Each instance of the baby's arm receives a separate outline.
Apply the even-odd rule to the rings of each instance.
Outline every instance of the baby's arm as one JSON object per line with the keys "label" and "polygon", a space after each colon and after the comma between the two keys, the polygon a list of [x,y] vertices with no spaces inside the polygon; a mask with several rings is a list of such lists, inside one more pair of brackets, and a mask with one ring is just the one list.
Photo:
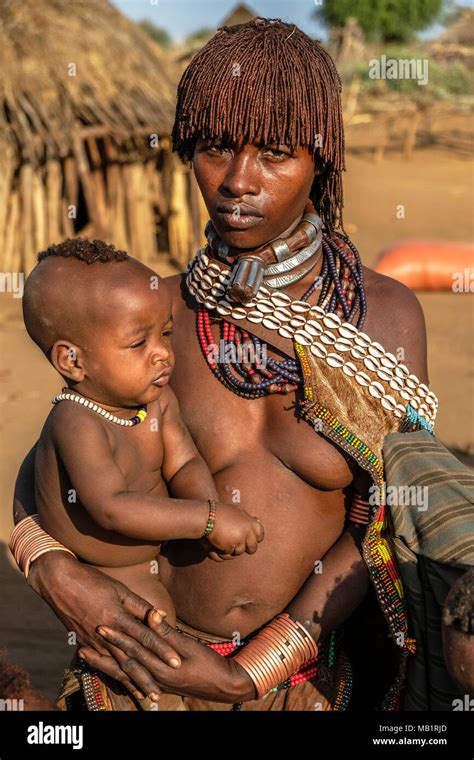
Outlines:
{"label": "baby's arm", "polygon": [[207,499],[175,499],[139,492],[129,491],[123,475],[114,458],[108,436],[102,422],[80,408],[65,410],[63,414],[58,414],[51,429],[52,440],[66,470],[78,500],[97,524],[103,528],[134,539],[147,542],[159,542],[163,540],[179,538],[197,539],[202,536],[206,526],[209,510]]}
{"label": "baby's arm", "polygon": [[[164,453],[162,473],[171,494],[176,497],[196,499],[214,499],[218,502],[218,496],[211,473],[206,463],[199,453],[189,431],[182,418],[177,400],[170,388],[166,387],[160,399],[162,418],[162,433]],[[216,524],[208,537],[208,543],[220,551],[212,550],[209,555],[212,559],[229,558],[246,552],[255,553],[258,543],[263,540],[264,532],[261,523],[235,505],[218,503]]]}
{"label": "baby's arm", "polygon": [[168,486],[169,491],[175,498],[198,499],[219,499],[212,475],[205,461],[199,453],[187,427],[183,421],[176,396],[167,386],[160,400],[162,416],[162,434],[164,453],[162,469],[162,475]]}

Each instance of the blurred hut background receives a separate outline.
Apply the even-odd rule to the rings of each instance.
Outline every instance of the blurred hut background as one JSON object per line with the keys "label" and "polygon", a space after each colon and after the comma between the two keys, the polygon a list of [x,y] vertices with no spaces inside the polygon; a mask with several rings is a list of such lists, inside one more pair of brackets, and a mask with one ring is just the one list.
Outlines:
{"label": "blurred hut background", "polygon": [[[369,154],[378,163],[388,151],[397,151],[406,160],[410,160],[415,150],[430,147],[442,146],[463,156],[471,156],[473,140],[474,85],[471,72],[474,58],[474,10],[459,7],[447,18],[443,32],[433,40],[422,39],[414,34],[406,35],[401,27],[398,34],[389,34],[384,38],[383,30],[373,36],[362,29],[356,18],[348,16],[342,25],[330,26],[326,46],[334,58],[343,82],[343,100],[347,151],[360,155]],[[414,62],[426,63],[427,83],[420,84],[415,77],[370,78],[371,60],[382,58]],[[337,6],[337,0],[328,0],[327,6]]]}
{"label": "blurred hut background", "polygon": [[176,71],[161,48],[144,31],[105,0],[41,0],[2,0],[0,7],[0,270],[30,272],[38,251],[66,237],[78,235],[104,238],[149,264],[169,259],[181,266],[187,262],[201,238],[199,200],[192,175],[170,151],[170,133],[173,121],[176,86]]}
{"label": "blurred hut background", "polygon": [[[177,82],[187,64],[219,26],[246,22],[259,14],[249,5],[240,2],[223,18],[216,17],[215,26],[198,29],[183,42],[174,43],[166,32],[148,20],[135,24],[107,0],[2,0],[0,7],[0,271],[31,271],[37,251],[68,236],[79,235],[106,239],[151,265],[170,263],[182,269],[202,243],[207,212],[192,171],[171,152],[170,134],[173,120]],[[327,26],[327,46],[335,59],[342,78],[347,151],[381,161],[387,151],[398,151],[408,161],[417,149],[438,144],[465,155],[471,150],[474,94],[470,69],[474,55],[474,10],[459,9],[437,39],[428,41],[416,37],[393,39],[393,33],[371,36],[367,17],[341,16],[337,0],[328,0],[313,12]],[[428,58],[430,79],[425,86],[412,79],[371,79],[368,61],[381,55],[397,58]]]}

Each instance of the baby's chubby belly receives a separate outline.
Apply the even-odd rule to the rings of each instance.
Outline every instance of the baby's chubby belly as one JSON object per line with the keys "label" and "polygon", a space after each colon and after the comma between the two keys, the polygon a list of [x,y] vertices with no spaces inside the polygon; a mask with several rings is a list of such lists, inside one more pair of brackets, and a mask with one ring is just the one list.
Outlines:
{"label": "baby's chubby belly", "polygon": [[218,563],[204,556],[195,542],[177,541],[165,545],[159,558],[160,579],[172,597],[178,618],[198,629],[231,638],[237,632],[243,637],[286,607],[314,569],[314,563],[322,558],[341,533],[344,521],[344,497],[341,489],[321,492],[309,485],[274,458],[269,456],[267,461],[245,461],[229,466],[213,475],[221,500],[239,503],[241,507],[261,520],[265,530],[265,538],[254,555],[245,554],[230,560]]}
{"label": "baby's chubby belly", "polygon": [[170,596],[163,584],[158,581],[158,566],[156,560],[123,567],[95,566],[96,569],[126,585],[131,591],[146,600],[156,609],[164,610],[167,614],[167,620],[170,625],[175,625],[175,610]]}

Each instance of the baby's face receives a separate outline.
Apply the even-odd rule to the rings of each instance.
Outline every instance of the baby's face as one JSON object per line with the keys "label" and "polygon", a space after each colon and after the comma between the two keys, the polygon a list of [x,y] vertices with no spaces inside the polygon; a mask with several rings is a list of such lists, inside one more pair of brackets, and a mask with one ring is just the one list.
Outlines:
{"label": "baby's face", "polygon": [[161,393],[163,386],[167,384],[174,366],[174,355],[171,344],[171,336],[173,328],[170,293],[161,279],[158,288],[154,288],[148,278],[133,278],[133,280],[107,293],[103,309],[103,316],[88,332],[85,343],[81,346],[84,358],[85,378],[80,384],[81,393],[91,396],[104,404],[123,407],[147,404],[157,399]]}

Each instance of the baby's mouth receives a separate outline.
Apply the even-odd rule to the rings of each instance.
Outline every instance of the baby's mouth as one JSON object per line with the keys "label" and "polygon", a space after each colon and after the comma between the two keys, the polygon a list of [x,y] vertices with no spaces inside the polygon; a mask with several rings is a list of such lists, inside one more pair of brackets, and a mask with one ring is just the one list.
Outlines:
{"label": "baby's mouth", "polygon": [[171,371],[170,369],[163,372],[156,378],[152,381],[152,384],[159,387],[166,385],[169,381],[171,375]]}

